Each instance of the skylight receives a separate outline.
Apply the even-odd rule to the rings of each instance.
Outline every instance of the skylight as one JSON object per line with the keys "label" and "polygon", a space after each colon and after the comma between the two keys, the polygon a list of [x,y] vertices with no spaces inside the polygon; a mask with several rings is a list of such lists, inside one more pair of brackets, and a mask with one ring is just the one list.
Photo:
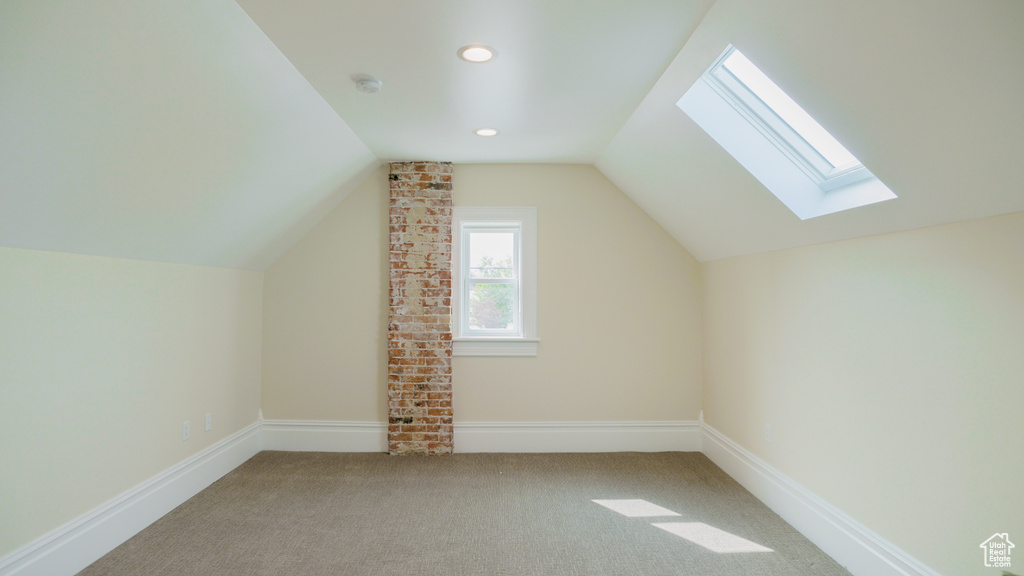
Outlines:
{"label": "skylight", "polygon": [[883,184],[845,147],[737,49],[730,45],[676,105],[686,113],[800,218],[805,219],[894,198],[894,194]]}

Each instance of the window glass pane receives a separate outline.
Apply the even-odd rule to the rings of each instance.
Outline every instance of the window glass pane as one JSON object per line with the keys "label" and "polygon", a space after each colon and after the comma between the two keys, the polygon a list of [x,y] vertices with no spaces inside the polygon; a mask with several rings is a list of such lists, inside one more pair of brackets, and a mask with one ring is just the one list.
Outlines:
{"label": "window glass pane", "polygon": [[510,232],[469,232],[469,278],[514,278],[514,234]]}
{"label": "window glass pane", "polygon": [[782,90],[738,50],[734,50],[725,60],[722,65],[750,90],[755,95],[769,107],[808,143],[812,146],[835,168],[844,168],[861,164],[856,158]]}
{"label": "window glass pane", "polygon": [[508,330],[513,328],[514,294],[514,284],[501,282],[499,283],[470,283],[469,290],[469,328],[474,329],[497,329]]}

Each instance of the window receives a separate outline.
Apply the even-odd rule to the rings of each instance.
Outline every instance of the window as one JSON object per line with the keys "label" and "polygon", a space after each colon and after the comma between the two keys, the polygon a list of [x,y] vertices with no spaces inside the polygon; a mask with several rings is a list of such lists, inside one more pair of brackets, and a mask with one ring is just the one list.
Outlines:
{"label": "window", "polygon": [[532,356],[537,354],[536,321],[536,209],[531,207],[455,207],[453,223],[453,321],[455,355],[504,356]]}
{"label": "window", "polygon": [[461,284],[463,299],[460,332],[464,336],[520,336],[521,332],[520,249],[520,227],[517,223],[465,222],[461,230],[462,262],[460,268],[463,272]]}
{"label": "window", "polygon": [[894,194],[871,173],[862,163],[737,49],[730,46],[676,104],[799,217],[805,219],[894,198]]}

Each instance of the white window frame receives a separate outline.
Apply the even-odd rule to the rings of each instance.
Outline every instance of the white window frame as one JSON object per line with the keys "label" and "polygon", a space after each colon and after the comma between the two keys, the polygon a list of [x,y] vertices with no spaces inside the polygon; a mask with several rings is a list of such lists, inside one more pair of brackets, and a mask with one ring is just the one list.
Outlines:
{"label": "white window frame", "polygon": [[[539,344],[536,316],[537,306],[537,211],[536,207],[457,207],[453,209],[452,292],[453,354],[457,356],[536,356]],[[463,249],[469,233],[478,230],[511,231],[515,233],[516,247],[513,264],[518,282],[515,298],[518,305],[514,317],[512,330],[471,329],[468,324],[468,316],[465,312],[468,305],[469,287],[470,283],[479,283],[482,279],[471,279],[466,272],[469,265],[468,250]]]}
{"label": "white window frame", "polygon": [[735,49],[730,44],[723,53],[678,101],[677,106],[691,118],[735,159],[802,220],[896,198],[895,194],[862,164],[834,167],[829,162],[722,65]]}
{"label": "white window frame", "polygon": [[872,177],[858,159],[854,165],[833,166],[816,147],[805,139],[749,88],[724,65],[726,61],[737,49],[730,45],[706,73],[704,78],[719,95],[730,103],[737,112],[742,115],[796,165],[826,191]]}

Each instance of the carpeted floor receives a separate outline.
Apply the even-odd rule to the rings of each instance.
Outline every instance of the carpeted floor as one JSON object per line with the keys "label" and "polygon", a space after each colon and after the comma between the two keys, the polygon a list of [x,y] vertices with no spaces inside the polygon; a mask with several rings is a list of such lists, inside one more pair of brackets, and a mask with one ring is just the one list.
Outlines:
{"label": "carpeted floor", "polygon": [[[393,457],[382,454],[262,452],[80,573],[84,576],[385,575],[542,575],[849,576],[844,570],[703,456],[697,453],[519,454],[462,454],[440,457]],[[630,517],[594,501],[640,500],[666,509],[649,512],[660,516]]]}

